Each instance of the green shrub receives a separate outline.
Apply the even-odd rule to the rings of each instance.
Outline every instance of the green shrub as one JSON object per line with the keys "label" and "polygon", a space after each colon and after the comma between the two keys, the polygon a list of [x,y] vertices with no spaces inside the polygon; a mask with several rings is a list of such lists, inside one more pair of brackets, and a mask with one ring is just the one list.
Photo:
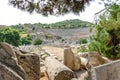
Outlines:
{"label": "green shrub", "polygon": [[78,48],[77,52],[88,52],[89,51],[88,47],[87,47],[83,45],[82,45]]}
{"label": "green shrub", "polygon": [[107,57],[111,59],[116,59],[120,58],[120,49],[118,45],[114,46],[115,45],[109,45],[110,39],[111,39],[110,36],[109,32],[104,28],[98,25],[96,25],[96,31],[95,35],[91,36],[91,41],[89,45],[89,50],[92,51],[96,51],[100,53],[102,55]]}
{"label": "green shrub", "polygon": [[37,38],[36,40],[35,38],[34,45],[38,45],[42,44],[43,41],[41,39]]}
{"label": "green shrub", "polygon": [[19,46],[20,44],[20,35],[18,30],[8,27],[4,27],[6,28],[1,28],[0,31],[0,42],[6,42],[15,46]]}
{"label": "green shrub", "polygon": [[95,28],[96,26],[96,31],[95,35],[91,37],[91,42],[89,46],[89,49],[93,51],[94,49],[94,51],[98,51],[101,55],[105,56],[111,59],[120,59],[120,46],[119,48],[120,44],[120,5],[116,4],[117,3],[114,3],[110,4],[107,8],[106,6],[107,10],[106,8],[105,11],[101,14],[100,14],[99,18],[97,18]]}
{"label": "green shrub", "polygon": [[64,42],[66,40],[62,38],[61,41]]}
{"label": "green shrub", "polygon": [[81,39],[80,39],[79,43],[82,44],[86,44],[88,42],[87,39],[83,38]]}
{"label": "green shrub", "polygon": [[53,38],[52,35],[48,34],[45,34],[45,38],[48,39],[52,39]]}
{"label": "green shrub", "polygon": [[23,44],[27,45],[32,44],[32,37],[30,35],[26,35],[28,36],[26,37],[21,38],[21,45],[25,45]]}

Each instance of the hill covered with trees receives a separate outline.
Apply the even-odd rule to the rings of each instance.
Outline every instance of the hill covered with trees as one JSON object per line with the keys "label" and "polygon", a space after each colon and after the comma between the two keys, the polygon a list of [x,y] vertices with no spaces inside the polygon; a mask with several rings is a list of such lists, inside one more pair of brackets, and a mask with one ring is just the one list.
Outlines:
{"label": "hill covered with trees", "polygon": [[[21,30],[19,31],[26,31],[28,27],[29,28],[31,28],[35,29],[32,27],[44,28],[57,29],[68,29],[75,28],[79,28],[90,27],[88,26],[92,25],[92,23],[85,21],[84,21],[77,19],[74,19],[70,20],[66,20],[59,22],[48,24],[37,23],[33,24],[23,24],[13,25],[10,27],[17,29]],[[24,29],[25,30],[23,30],[23,29]]]}
{"label": "hill covered with trees", "polygon": [[[0,31],[1,29],[3,32],[2,31],[1,34],[2,35],[1,38],[2,39],[4,39],[5,32],[4,34],[2,33],[5,31],[4,28],[7,29],[11,29],[7,31],[9,32],[6,32],[7,34],[8,33],[12,30],[17,30],[20,37],[19,42],[20,43],[16,46],[26,44],[26,45],[29,44],[36,44],[36,42],[42,44],[42,42],[45,43],[49,43],[49,42],[51,43],[53,41],[60,43],[62,42],[63,43],[73,43],[70,41],[74,41],[75,44],[77,40],[78,42],[81,37],[80,35],[83,35],[89,33],[89,30],[88,25],[89,27],[92,23],[87,22],[76,19],[72,19],[74,20],[67,20],[55,23],[49,24],[36,23],[34,24],[22,24],[7,26],[1,27]],[[7,38],[9,37],[5,38],[5,39],[9,39]],[[1,41],[5,41],[5,42],[7,41],[3,40]],[[74,39],[71,38],[75,37],[74,38]],[[6,42],[11,42],[9,41],[8,41]],[[4,36],[3,38],[2,36],[3,36]],[[11,38],[10,40],[12,40]],[[12,33],[11,34],[12,36]]]}
{"label": "hill covered with trees", "polygon": [[92,23],[84,21],[77,19],[73,19],[71,20],[67,20],[63,21],[50,24],[45,24],[37,23],[34,25],[44,28],[52,28],[65,29],[74,28],[85,27],[89,27]]}

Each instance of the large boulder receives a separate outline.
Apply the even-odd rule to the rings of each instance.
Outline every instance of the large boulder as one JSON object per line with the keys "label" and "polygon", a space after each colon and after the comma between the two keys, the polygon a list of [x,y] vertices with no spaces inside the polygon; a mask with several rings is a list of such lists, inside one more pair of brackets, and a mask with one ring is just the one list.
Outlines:
{"label": "large boulder", "polygon": [[20,52],[20,51],[16,49],[15,51],[17,59],[18,59],[18,64],[22,66],[25,72],[25,80],[39,80],[40,76],[40,63],[39,56],[37,54],[31,53],[26,53],[28,54],[21,53],[24,51]]}
{"label": "large boulder", "polygon": [[[23,68],[19,65],[18,64],[16,56],[12,46],[6,43],[2,43],[1,41],[0,46],[0,62],[6,66],[8,67],[15,72],[24,79],[25,79],[25,74]],[[0,67],[0,69],[1,69],[1,68]],[[2,69],[2,71],[3,71],[3,70]],[[6,69],[6,71],[7,71],[7,70]],[[4,73],[4,75],[5,75],[5,74]]]}
{"label": "large boulder", "polygon": [[[0,80],[2,80],[3,77],[3,80],[39,80],[40,78],[40,63],[39,56],[36,54],[28,52],[22,51],[21,51],[15,47],[12,46],[6,43],[0,42],[0,63],[3,65],[0,65],[1,69],[0,67],[0,76],[3,76]],[[2,66],[4,65],[5,67]],[[4,78],[5,77],[7,78]]]}
{"label": "large boulder", "polygon": [[25,80],[23,78],[10,68],[5,65],[1,63],[0,64],[0,80]]}

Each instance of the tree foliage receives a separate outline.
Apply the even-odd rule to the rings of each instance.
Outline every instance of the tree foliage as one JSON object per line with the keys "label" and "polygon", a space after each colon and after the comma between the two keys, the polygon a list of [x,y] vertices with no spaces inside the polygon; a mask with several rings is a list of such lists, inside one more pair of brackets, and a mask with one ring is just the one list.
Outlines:
{"label": "tree foliage", "polygon": [[106,7],[105,11],[101,14],[98,21],[95,26],[96,26],[96,34],[94,36],[93,35],[91,39],[92,41],[90,45],[90,50],[94,50],[99,52],[103,55],[108,57],[112,59],[115,59],[120,58],[120,44],[119,46],[120,42],[120,15],[119,17],[120,13],[120,5],[119,5],[115,3],[112,4],[108,6],[110,7]]}
{"label": "tree foliage", "polygon": [[88,5],[90,1],[93,1],[91,0],[9,0],[9,3],[15,7],[16,7],[22,10],[30,12],[30,13],[35,12],[39,13],[46,16],[50,14],[51,15],[57,15],[61,14],[60,15],[65,13],[72,12],[76,14],[79,14],[80,11],[83,11],[87,3]]}
{"label": "tree foliage", "polygon": [[0,41],[2,42],[6,42],[11,44],[15,46],[18,46],[20,43],[20,38],[19,31],[11,28],[5,27],[7,28],[1,28],[0,31]]}
{"label": "tree foliage", "polygon": [[103,26],[108,30],[119,29],[120,27],[120,5],[118,5],[115,3],[111,5],[107,8],[106,7],[106,11],[101,15],[100,14],[100,19],[99,23],[102,27]]}
{"label": "tree foliage", "polygon": [[91,39],[91,41],[89,45],[89,50],[92,51],[96,51],[100,53],[101,55],[106,56],[110,58],[109,54],[111,54],[106,52],[111,48],[107,46],[109,39],[109,35],[107,31],[103,28],[100,26],[96,25],[95,28],[96,28],[96,32],[95,35],[94,35],[90,37]]}
{"label": "tree foliage", "polygon": [[24,24],[20,25],[22,24],[14,25],[10,26],[15,29],[20,30],[18,31],[25,33],[23,32],[27,32],[32,31],[30,32],[34,31],[31,29],[35,28],[33,29],[42,28],[50,29],[48,28],[55,29],[65,29],[78,28],[82,28],[92,26],[90,25],[94,24],[86,21],[84,21],[77,19],[73,19],[69,20],[66,20],[54,23],[48,24],[44,24],[40,23],[30,24],[31,23],[27,24]]}
{"label": "tree foliage", "polygon": [[100,4],[104,4],[106,8],[107,7],[108,7],[114,3],[119,4],[120,4],[120,0],[100,0],[99,2]]}

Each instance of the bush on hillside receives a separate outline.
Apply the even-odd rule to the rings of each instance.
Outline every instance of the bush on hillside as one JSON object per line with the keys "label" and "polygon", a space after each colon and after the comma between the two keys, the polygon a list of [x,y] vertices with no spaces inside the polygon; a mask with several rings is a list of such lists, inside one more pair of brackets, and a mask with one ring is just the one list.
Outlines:
{"label": "bush on hillside", "polygon": [[36,40],[35,38],[34,45],[38,45],[42,44],[43,41],[41,39],[37,38]]}
{"label": "bush on hillside", "polygon": [[27,45],[32,44],[32,37],[30,35],[26,35],[28,36],[26,37],[21,38],[21,45],[25,45],[23,44]]}
{"label": "bush on hillside", "polygon": [[80,39],[79,43],[82,44],[86,44],[88,42],[87,39],[83,38],[81,39]]}

